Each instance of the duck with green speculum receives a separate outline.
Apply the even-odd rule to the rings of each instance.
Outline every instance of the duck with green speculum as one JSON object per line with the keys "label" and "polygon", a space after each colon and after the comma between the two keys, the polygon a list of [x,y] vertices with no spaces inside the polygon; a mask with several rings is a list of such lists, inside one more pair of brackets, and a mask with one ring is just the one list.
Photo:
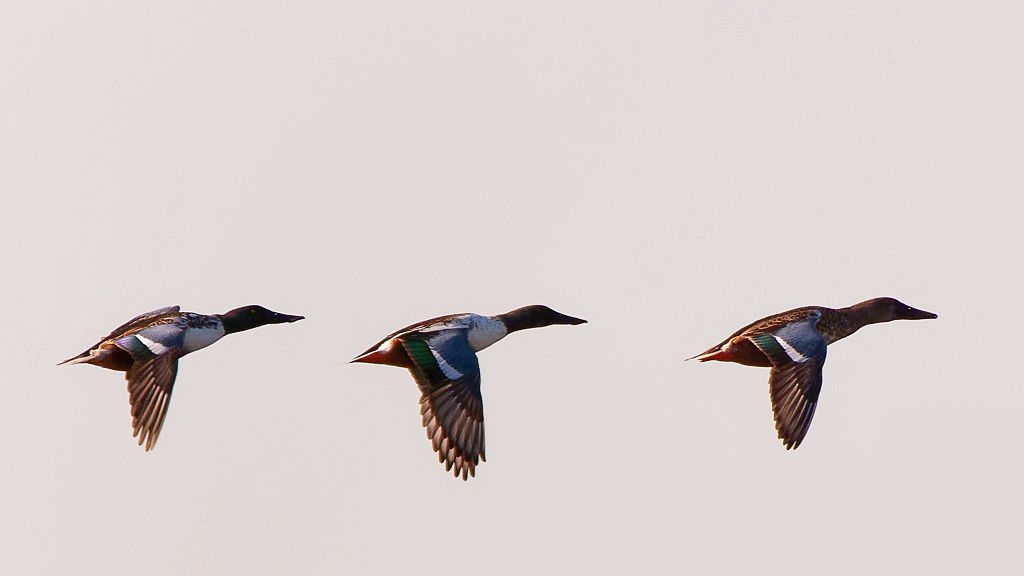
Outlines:
{"label": "duck with green speculum", "polygon": [[115,329],[86,351],[59,364],[91,364],[114,370],[126,372],[133,425],[133,436],[137,436],[139,445],[144,444],[147,451],[154,447],[165,419],[177,370],[178,358],[213,344],[224,336],[265,325],[294,322],[304,317],[277,313],[255,304],[232,310],[224,314],[206,315],[181,311],[179,306],[162,308],[136,317]]}
{"label": "duck with green speculum", "polygon": [[410,370],[420,390],[420,410],[423,425],[441,463],[457,477],[475,476],[475,468],[485,457],[484,435],[480,369],[476,353],[486,348],[515,331],[552,325],[579,325],[587,321],[562,314],[542,305],[532,305],[494,316],[486,316],[467,313],[448,315],[420,322],[390,334],[351,361],[396,366]]}
{"label": "duck with green speculum", "polygon": [[777,433],[787,449],[796,449],[804,439],[814,414],[822,383],[822,372],[827,346],[854,333],[865,325],[900,320],[936,319],[936,314],[910,307],[893,298],[883,297],[869,300],[845,308],[835,309],[817,306],[802,307],[763,318],[737,331],[723,342],[692,358],[702,362],[714,360],[771,368],[769,380],[770,393]]}

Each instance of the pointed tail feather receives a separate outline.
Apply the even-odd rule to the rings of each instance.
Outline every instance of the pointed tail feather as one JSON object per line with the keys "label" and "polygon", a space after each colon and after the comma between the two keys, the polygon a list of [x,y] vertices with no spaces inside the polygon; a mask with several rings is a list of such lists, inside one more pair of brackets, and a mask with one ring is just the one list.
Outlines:
{"label": "pointed tail feather", "polygon": [[127,370],[131,365],[133,361],[132,357],[125,351],[115,346],[111,347],[107,347],[93,348],[60,363],[58,365],[66,365],[86,363],[110,369],[119,370]]}
{"label": "pointed tail feather", "polygon": [[387,355],[384,351],[378,350],[372,350],[361,355],[351,360],[350,363],[365,363],[388,364]]}
{"label": "pointed tail feather", "polygon": [[83,363],[87,363],[93,359],[92,350],[88,350],[76,356],[72,357],[57,364],[58,366],[63,365],[67,365]]}
{"label": "pointed tail feather", "polygon": [[700,362],[704,362],[714,360],[724,360],[727,356],[726,352],[720,348],[715,348],[686,359],[685,361],[697,359]]}

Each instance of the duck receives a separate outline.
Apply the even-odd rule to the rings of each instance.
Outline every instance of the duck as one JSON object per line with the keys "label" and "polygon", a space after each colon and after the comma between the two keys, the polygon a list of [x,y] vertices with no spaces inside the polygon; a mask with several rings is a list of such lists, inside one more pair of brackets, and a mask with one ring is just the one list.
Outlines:
{"label": "duck", "polygon": [[278,313],[258,305],[250,305],[231,310],[223,314],[209,315],[180,311],[180,306],[165,307],[135,317],[118,327],[84,352],[57,365],[90,364],[113,370],[125,372],[132,418],[133,435],[147,452],[155,446],[167,414],[169,402],[176,377],[178,361],[181,357],[211,345],[225,336],[269,324],[289,323],[304,319],[304,317]]}
{"label": "duck", "polygon": [[848,307],[836,309],[819,306],[806,306],[765,317],[738,330],[722,342],[687,360],[732,362],[750,366],[770,367],[769,384],[776,431],[786,449],[796,449],[805,438],[815,411],[823,381],[822,372],[828,345],[851,335],[866,325],[901,320],[937,319],[937,314],[911,307],[892,297],[880,297],[861,302]]}
{"label": "duck", "polygon": [[544,305],[530,305],[492,316],[469,313],[450,314],[419,322],[391,333],[356,357],[351,362],[389,365],[409,369],[420,391],[420,412],[423,426],[440,463],[457,478],[461,476],[464,481],[474,476],[480,461],[486,461],[485,451],[480,369],[477,354],[513,332],[553,325],[583,325],[586,320],[562,314]]}

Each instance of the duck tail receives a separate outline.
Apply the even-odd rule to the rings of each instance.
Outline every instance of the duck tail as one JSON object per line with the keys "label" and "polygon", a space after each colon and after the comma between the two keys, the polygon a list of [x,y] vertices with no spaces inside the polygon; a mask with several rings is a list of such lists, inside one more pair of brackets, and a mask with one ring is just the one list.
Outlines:
{"label": "duck tail", "polygon": [[384,364],[388,364],[388,357],[387,353],[378,349],[379,350],[372,350],[364,353],[351,360],[350,363],[363,363]]}
{"label": "duck tail", "polygon": [[85,351],[78,355],[59,363],[58,366],[63,365],[68,365],[86,363],[102,366],[114,357],[116,351],[109,348],[99,347],[94,347]]}
{"label": "duck tail", "polygon": [[83,363],[87,363],[94,358],[90,350],[82,353],[78,355],[63,361],[57,364],[58,366],[63,365],[67,365]]}
{"label": "duck tail", "polygon": [[704,362],[714,360],[722,360],[725,356],[724,352],[721,348],[717,347],[686,359],[685,361],[696,360],[700,362]]}

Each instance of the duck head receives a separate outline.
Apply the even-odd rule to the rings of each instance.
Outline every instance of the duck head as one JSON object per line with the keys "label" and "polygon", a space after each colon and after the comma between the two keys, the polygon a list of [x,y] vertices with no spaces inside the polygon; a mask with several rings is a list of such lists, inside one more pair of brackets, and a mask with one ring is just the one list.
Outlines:
{"label": "duck head", "polygon": [[911,307],[894,298],[888,297],[875,298],[855,305],[850,308],[857,311],[870,323],[878,323],[896,320],[906,320],[937,319],[936,314]]}
{"label": "duck head", "polygon": [[224,314],[219,315],[225,330],[225,334],[229,334],[243,331],[269,324],[289,323],[304,319],[304,317],[285,314],[275,312],[258,305],[250,305],[234,309]]}
{"label": "duck head", "polygon": [[558,312],[544,305],[530,305],[495,316],[504,323],[509,333],[519,330],[559,324],[566,325],[576,325],[586,323],[586,320],[569,316]]}

